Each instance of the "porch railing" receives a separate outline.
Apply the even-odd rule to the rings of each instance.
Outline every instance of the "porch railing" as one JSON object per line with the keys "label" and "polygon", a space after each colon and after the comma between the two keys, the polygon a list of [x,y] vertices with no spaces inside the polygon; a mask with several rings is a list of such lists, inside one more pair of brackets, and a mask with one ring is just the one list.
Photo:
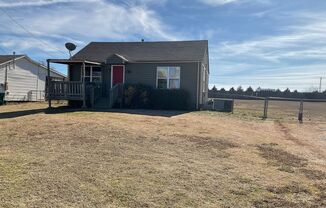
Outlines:
{"label": "porch railing", "polygon": [[83,82],[77,81],[62,81],[52,80],[50,78],[47,84],[46,97],[47,99],[70,100],[83,100],[84,89],[82,88],[84,87]]}
{"label": "porch railing", "polygon": [[123,84],[117,84],[110,89],[110,93],[109,108],[112,108],[115,104],[119,104],[121,108],[122,103],[123,91]]}

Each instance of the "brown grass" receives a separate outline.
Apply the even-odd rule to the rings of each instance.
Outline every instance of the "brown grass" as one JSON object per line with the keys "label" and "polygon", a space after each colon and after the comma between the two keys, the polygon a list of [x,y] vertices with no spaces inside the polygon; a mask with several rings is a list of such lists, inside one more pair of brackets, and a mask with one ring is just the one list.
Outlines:
{"label": "brown grass", "polygon": [[278,122],[260,120],[255,117],[243,117],[238,114],[233,115],[213,112],[194,112],[188,113],[157,111],[139,111],[133,110],[116,112],[76,111],[64,109],[57,109],[51,112],[45,110],[46,105],[41,103],[0,106],[0,207],[321,207],[325,205],[326,140],[325,134],[326,124],[322,122],[299,124],[282,120]]}
{"label": "brown grass", "polygon": [[[290,121],[297,121],[298,117],[300,102],[298,101],[269,101],[268,116],[269,120],[270,119],[280,120],[289,122]],[[264,100],[235,100],[235,114],[244,117],[252,117],[261,118],[263,115],[264,104]],[[326,102],[304,102],[304,109],[303,118],[304,122],[326,122]]]}
{"label": "brown grass", "polygon": [[304,167],[308,164],[308,160],[295,155],[276,147],[278,145],[274,143],[269,143],[271,144],[264,144],[258,145],[258,147],[261,152],[262,157],[267,158],[265,159],[270,160],[273,162],[277,165],[281,166],[300,167]]}

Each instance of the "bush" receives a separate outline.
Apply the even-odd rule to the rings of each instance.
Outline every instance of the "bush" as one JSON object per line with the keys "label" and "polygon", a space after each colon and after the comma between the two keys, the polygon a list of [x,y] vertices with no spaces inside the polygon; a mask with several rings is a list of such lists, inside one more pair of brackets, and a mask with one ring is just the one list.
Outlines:
{"label": "bush", "polygon": [[151,98],[152,108],[154,109],[175,110],[189,110],[190,108],[190,97],[188,92],[184,90],[180,89],[173,89],[169,90],[163,89],[154,89],[152,92]]}
{"label": "bush", "polygon": [[186,110],[190,109],[190,97],[188,92],[184,90],[180,89],[173,89],[169,90],[165,89],[154,89],[149,86],[141,84],[125,84],[124,89],[123,108],[142,109],[149,109],[172,110]]}
{"label": "bush", "polygon": [[144,109],[152,107],[151,106],[150,101],[150,97],[152,89],[150,86],[139,84],[130,85],[132,84],[126,84],[124,87],[124,92],[123,107],[128,108],[133,108],[131,109],[140,108]]}

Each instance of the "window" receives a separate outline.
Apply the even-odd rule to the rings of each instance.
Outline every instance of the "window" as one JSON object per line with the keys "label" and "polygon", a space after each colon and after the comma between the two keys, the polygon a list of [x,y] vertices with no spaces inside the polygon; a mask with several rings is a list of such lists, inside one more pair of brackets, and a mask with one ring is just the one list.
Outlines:
{"label": "window", "polygon": [[162,89],[179,89],[180,87],[180,67],[157,67],[157,88]]}
{"label": "window", "polygon": [[100,82],[102,81],[101,77],[102,79],[101,72],[101,67],[90,66],[86,66],[88,67],[85,67],[85,82]]}

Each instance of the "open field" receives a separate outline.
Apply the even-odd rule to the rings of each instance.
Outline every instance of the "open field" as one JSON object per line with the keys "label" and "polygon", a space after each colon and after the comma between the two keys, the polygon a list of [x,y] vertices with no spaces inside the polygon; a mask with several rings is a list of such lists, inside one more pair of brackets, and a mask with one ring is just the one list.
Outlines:
{"label": "open field", "polygon": [[[297,121],[298,117],[300,102],[296,101],[271,101],[270,99],[269,103],[268,114],[268,118],[273,119],[289,121]],[[242,116],[257,117],[262,117],[263,115],[264,104],[264,100],[235,100],[235,114]],[[304,102],[304,116],[303,118],[305,122],[326,122],[326,102]]]}
{"label": "open field", "polygon": [[115,112],[78,111],[59,109],[52,111],[45,110],[46,105],[41,103],[0,106],[0,207],[7,207],[326,207],[326,122],[307,122],[300,124],[286,119],[262,121],[244,110],[233,115],[207,111],[191,113],[155,111],[138,111],[134,110]]}

